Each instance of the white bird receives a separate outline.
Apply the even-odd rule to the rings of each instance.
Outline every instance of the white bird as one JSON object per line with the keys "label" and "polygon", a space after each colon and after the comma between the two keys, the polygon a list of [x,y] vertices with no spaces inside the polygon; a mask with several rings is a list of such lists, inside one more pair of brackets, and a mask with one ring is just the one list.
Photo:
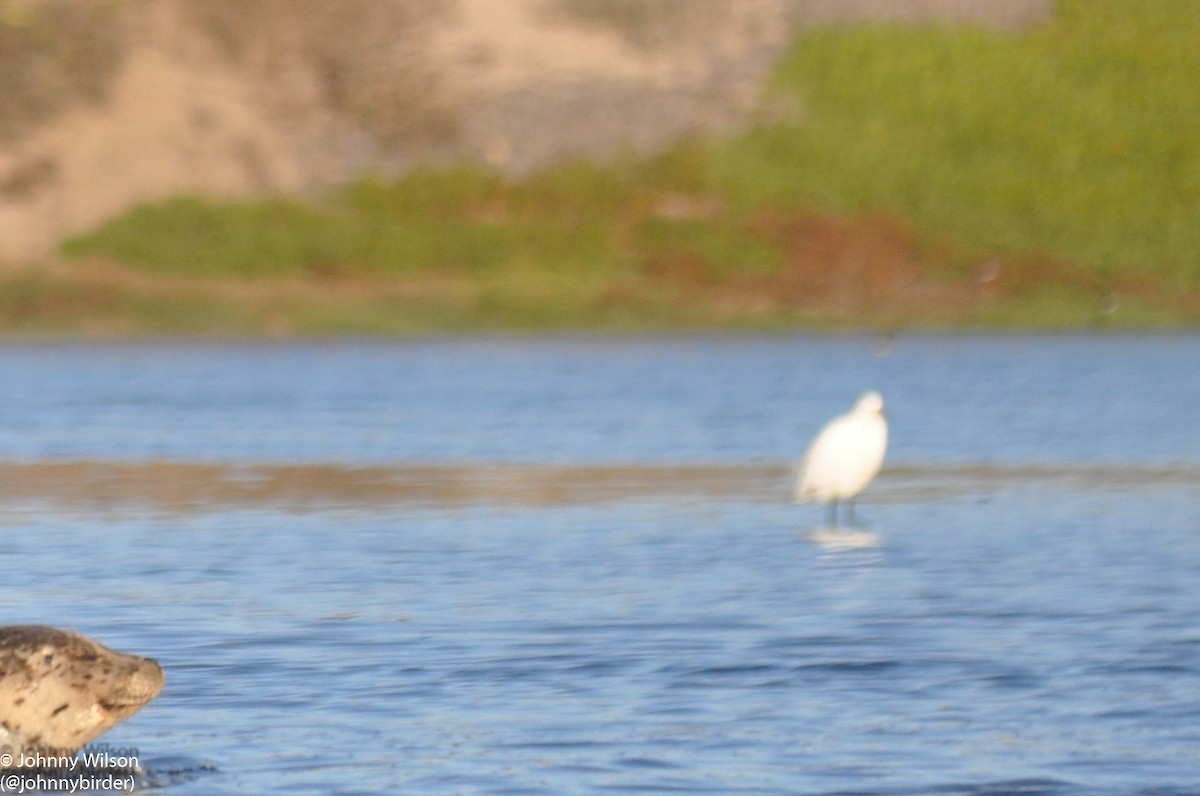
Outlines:
{"label": "white bird", "polygon": [[800,465],[795,486],[795,502],[816,501],[829,504],[831,524],[837,526],[837,504],[842,501],[849,502],[848,521],[853,523],[854,501],[879,472],[886,452],[888,429],[882,396],[875,391],[869,391],[860,398],[852,411],[832,420],[821,429]]}

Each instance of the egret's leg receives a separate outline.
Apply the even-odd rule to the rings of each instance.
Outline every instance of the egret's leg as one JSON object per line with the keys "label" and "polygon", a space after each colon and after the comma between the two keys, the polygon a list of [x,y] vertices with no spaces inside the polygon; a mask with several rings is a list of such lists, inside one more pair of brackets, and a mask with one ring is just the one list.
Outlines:
{"label": "egret's leg", "polygon": [[831,500],[828,505],[828,520],[830,527],[837,527],[837,500]]}
{"label": "egret's leg", "polygon": [[854,512],[855,506],[855,498],[851,497],[848,502],[847,521],[851,526],[855,525],[855,516]]}

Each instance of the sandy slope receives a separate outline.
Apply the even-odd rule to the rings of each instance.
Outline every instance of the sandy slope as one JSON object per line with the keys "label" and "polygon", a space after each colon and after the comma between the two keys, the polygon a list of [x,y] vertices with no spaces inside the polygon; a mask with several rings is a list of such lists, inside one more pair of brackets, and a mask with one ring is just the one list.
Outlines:
{"label": "sandy slope", "polygon": [[[257,0],[251,5],[234,0],[122,2],[116,19],[88,35],[107,35],[118,51],[113,65],[100,60],[92,72],[81,54],[69,73],[42,42],[61,35],[63,46],[78,47],[77,31],[58,30],[68,0],[29,0],[5,5],[0,24],[0,68],[21,69],[17,84],[36,88],[32,104],[55,109],[46,115],[0,118],[0,253],[12,261],[44,255],[63,236],[92,227],[136,203],[183,192],[223,197],[306,193],[368,172],[397,173],[421,161],[467,157],[519,172],[574,153],[601,157],[624,148],[652,150],[690,129],[721,130],[737,125],[756,108],[763,77],[797,26],[860,17],[974,19],[1015,26],[1049,12],[1050,0],[459,0]],[[82,72],[90,78],[87,93],[72,84]],[[25,75],[56,78],[20,82]]]}

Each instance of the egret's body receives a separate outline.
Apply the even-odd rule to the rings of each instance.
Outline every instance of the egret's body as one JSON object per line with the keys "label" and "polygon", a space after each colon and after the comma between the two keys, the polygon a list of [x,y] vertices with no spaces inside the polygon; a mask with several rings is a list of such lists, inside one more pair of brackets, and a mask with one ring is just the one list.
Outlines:
{"label": "egret's body", "polygon": [[796,483],[795,497],[798,503],[813,500],[830,505],[831,523],[837,524],[837,503],[845,501],[849,504],[849,520],[853,521],[854,500],[869,484],[879,472],[886,452],[888,429],[881,395],[872,391],[864,394],[851,412],[829,422],[817,435],[800,467]]}

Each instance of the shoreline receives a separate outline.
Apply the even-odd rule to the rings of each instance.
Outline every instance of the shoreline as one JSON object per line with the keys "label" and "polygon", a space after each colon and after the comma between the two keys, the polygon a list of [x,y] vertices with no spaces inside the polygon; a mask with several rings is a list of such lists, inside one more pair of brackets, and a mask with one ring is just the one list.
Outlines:
{"label": "shoreline", "polygon": [[[208,507],[245,507],[311,510],[334,507],[380,508],[390,506],[454,509],[482,506],[540,507],[609,504],[628,501],[705,502],[715,500],[738,500],[755,503],[789,503],[791,463],[752,462],[729,464],[619,464],[550,465],[529,463],[490,463],[422,462],[358,466],[341,463],[253,464],[142,460],[136,461],[66,460],[62,461],[0,462],[0,503],[46,503],[84,510],[138,507],[172,513],[192,513]],[[1068,486],[1078,490],[1139,490],[1200,482],[1200,463],[1153,464],[1011,463],[963,463],[899,463],[886,466],[862,502],[888,504],[971,498],[1013,488]]]}

